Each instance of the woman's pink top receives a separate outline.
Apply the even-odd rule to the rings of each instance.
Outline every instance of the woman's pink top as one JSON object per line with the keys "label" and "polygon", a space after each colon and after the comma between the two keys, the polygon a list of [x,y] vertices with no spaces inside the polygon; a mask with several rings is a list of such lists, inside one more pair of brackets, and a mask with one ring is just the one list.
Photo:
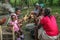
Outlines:
{"label": "woman's pink top", "polygon": [[40,23],[44,26],[42,26],[45,31],[47,35],[51,36],[55,36],[58,35],[58,28],[55,17],[54,16],[50,16],[50,19],[47,15],[46,17],[43,17],[40,21]]}
{"label": "woman's pink top", "polygon": [[14,21],[10,21],[10,24],[12,24],[14,28],[14,31],[17,31],[15,32],[19,31],[19,28],[17,24],[18,24],[18,23],[17,19],[16,21],[12,22]]}

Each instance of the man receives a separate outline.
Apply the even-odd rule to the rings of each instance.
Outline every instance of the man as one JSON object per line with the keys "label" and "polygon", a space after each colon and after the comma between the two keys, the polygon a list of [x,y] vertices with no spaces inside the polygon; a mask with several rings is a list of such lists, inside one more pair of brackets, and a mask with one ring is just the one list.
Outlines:
{"label": "man", "polygon": [[21,15],[21,11],[20,8],[16,8],[15,11],[16,16],[17,14],[18,19],[19,19],[19,15]]}
{"label": "man", "polygon": [[39,15],[39,11],[42,9],[41,4],[40,6],[37,2],[36,5],[36,6],[34,10],[34,15],[35,13],[37,17]]}

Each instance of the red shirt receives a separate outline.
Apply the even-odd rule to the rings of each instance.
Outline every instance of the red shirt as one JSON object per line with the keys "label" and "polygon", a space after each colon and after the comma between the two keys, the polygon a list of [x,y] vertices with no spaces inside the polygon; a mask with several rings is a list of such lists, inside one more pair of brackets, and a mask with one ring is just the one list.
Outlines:
{"label": "red shirt", "polygon": [[44,31],[45,29],[46,34],[50,36],[54,36],[58,35],[58,28],[55,17],[54,16],[50,16],[50,19],[47,15],[46,17],[43,17],[40,21],[41,25],[42,24]]}

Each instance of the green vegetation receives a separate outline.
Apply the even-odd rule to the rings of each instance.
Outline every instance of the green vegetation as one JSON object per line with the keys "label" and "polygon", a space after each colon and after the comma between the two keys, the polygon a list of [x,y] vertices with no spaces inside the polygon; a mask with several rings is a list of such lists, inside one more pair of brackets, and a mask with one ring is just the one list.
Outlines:
{"label": "green vegetation", "polygon": [[[49,0],[46,1],[47,0],[43,1],[43,0],[10,0],[10,2],[13,6],[27,6],[30,5],[31,8],[28,8],[28,9],[22,10],[22,15],[24,17],[27,14],[27,10],[28,10],[29,12],[31,11],[35,8],[32,7],[31,6],[33,6],[34,4],[38,2],[38,3],[45,3],[46,4],[46,7],[49,6],[52,9],[52,12],[51,12],[52,15],[55,15],[56,14],[56,12],[58,13],[59,16],[56,19],[57,19],[58,26],[60,30],[60,7],[59,6],[60,6],[60,0],[51,0],[49,1]],[[26,23],[25,22],[23,23],[24,34],[26,34],[27,37],[25,37],[25,40],[33,40],[31,38],[29,38],[30,36],[29,32],[27,32],[25,31],[25,25]],[[28,38],[27,37],[28,37]]]}
{"label": "green vegetation", "polygon": [[39,3],[44,3],[51,6],[53,5],[54,6],[58,5],[59,7],[60,5],[60,0],[10,0],[10,3],[13,5],[33,5],[38,2]]}
{"label": "green vegetation", "polygon": [[[56,5],[60,5],[60,0],[49,0],[51,1],[47,0],[43,1],[44,0],[10,0],[10,2],[13,6],[17,6],[21,5],[19,6],[28,5],[33,6],[36,2],[41,3],[42,2],[48,5],[52,10],[52,14],[55,14],[56,12],[60,13],[60,7]],[[23,17],[27,12],[25,12],[29,9],[25,10],[23,10],[23,15],[22,13]],[[60,20],[59,16],[57,19],[58,23],[59,24],[60,24],[59,20]],[[32,8],[30,9],[29,10],[29,11],[34,9]],[[51,6],[52,3],[52,8]],[[47,7],[47,6],[46,5],[46,7]],[[59,13],[59,15],[60,15],[60,14]]]}
{"label": "green vegetation", "polygon": [[[33,40],[30,36],[29,34],[31,34],[24,29],[26,29],[25,26],[27,24],[24,23],[23,27],[25,35],[26,35],[25,38],[25,40],[29,40]],[[56,11],[57,12],[59,13],[58,16],[59,14],[60,16],[60,7],[49,7],[52,9],[52,13],[51,14],[55,15]],[[60,18],[58,17],[57,16],[57,21],[59,29],[60,29]],[[27,11],[26,13],[27,10],[24,10],[22,12],[23,17],[25,14],[26,16]],[[30,11],[34,9],[35,8],[29,8],[31,9],[27,9],[30,10]],[[27,38],[28,36],[28,39]]]}

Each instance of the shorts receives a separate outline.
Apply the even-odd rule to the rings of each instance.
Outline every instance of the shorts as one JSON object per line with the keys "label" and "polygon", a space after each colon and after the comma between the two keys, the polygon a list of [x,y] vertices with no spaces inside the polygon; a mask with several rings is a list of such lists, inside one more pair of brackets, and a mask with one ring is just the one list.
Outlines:
{"label": "shorts", "polygon": [[44,30],[42,29],[44,28],[40,28],[38,31],[38,39],[40,40],[40,37],[41,35],[44,40],[56,40],[59,36],[60,35],[54,36],[48,36]]}

